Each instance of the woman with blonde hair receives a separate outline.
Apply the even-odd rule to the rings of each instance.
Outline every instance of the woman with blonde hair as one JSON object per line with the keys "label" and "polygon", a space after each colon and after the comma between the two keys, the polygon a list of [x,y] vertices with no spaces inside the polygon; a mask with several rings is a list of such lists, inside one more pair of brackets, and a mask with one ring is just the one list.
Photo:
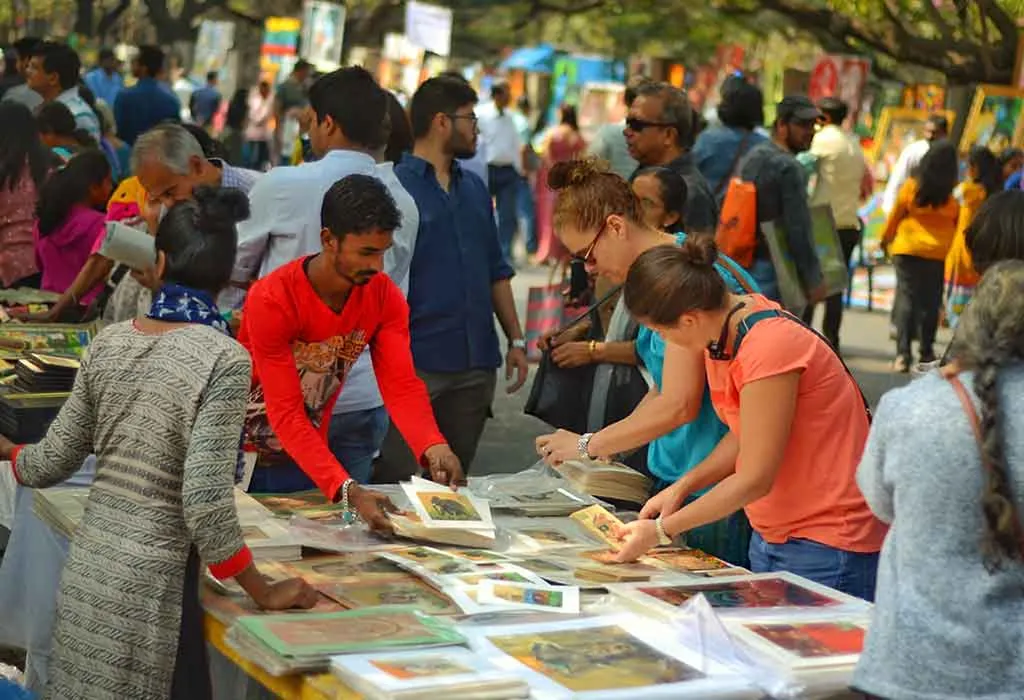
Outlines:
{"label": "woman with blonde hair", "polygon": [[881,552],[874,617],[855,677],[857,688],[884,698],[1019,698],[1024,684],[1024,540],[1021,523],[1024,494],[1024,314],[1020,305],[1024,292],[1024,261],[1007,259],[988,269],[960,320],[952,349],[952,363],[882,397],[856,478],[874,514],[892,525]]}

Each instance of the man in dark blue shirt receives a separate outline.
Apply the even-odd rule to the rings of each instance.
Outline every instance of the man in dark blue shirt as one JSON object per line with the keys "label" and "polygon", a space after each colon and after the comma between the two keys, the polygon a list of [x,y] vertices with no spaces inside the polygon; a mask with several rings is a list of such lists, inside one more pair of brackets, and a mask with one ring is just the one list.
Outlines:
{"label": "man in dark blue shirt", "polygon": [[207,82],[205,86],[194,91],[190,100],[190,110],[192,119],[194,123],[205,128],[209,128],[222,103],[222,96],[218,89],[219,77],[217,71],[210,71],[206,77]]}
{"label": "man in dark blue shirt", "polygon": [[[505,363],[509,394],[522,388],[528,371],[523,334],[515,306],[510,282],[513,272],[501,251],[490,194],[482,179],[461,167],[455,159],[474,156],[478,132],[474,109],[478,96],[467,82],[441,76],[424,82],[412,99],[410,111],[415,143],[413,153],[405,155],[394,171],[418,206],[420,221],[410,272],[408,296],[412,353],[417,371],[427,386],[439,428],[468,473],[493,400],[502,355],[494,323],[496,316],[508,340]],[[374,476],[376,482],[394,482],[419,472],[419,468],[399,434],[392,429],[383,445]]]}
{"label": "man in dark blue shirt", "polygon": [[132,71],[138,82],[132,87],[121,91],[116,98],[114,109],[119,137],[131,146],[139,136],[162,122],[171,121],[180,121],[181,106],[178,99],[171,90],[163,88],[156,78],[162,73],[165,59],[164,52],[157,46],[141,46],[132,63]]}

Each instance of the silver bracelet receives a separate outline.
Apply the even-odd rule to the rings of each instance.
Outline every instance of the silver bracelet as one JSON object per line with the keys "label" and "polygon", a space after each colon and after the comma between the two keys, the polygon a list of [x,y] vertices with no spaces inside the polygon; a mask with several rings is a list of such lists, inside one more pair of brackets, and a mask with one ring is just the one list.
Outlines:
{"label": "silver bracelet", "polygon": [[358,515],[352,507],[350,499],[350,491],[352,486],[356,483],[355,480],[350,478],[342,484],[340,502],[342,506],[342,520],[347,525],[353,524],[357,519]]}

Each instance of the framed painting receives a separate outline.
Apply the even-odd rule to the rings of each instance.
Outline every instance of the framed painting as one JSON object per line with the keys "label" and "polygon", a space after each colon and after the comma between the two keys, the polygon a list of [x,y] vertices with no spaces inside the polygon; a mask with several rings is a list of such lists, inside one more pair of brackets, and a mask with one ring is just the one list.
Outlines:
{"label": "framed painting", "polygon": [[[887,107],[882,110],[870,157],[874,165],[874,172],[877,180],[886,181],[904,149],[912,143],[923,138],[925,125],[932,111],[892,107]],[[944,113],[952,129],[955,113],[947,110]]]}
{"label": "framed painting", "polygon": [[975,92],[971,107],[959,145],[960,153],[966,153],[975,145],[986,146],[997,155],[1008,148],[1022,145],[1024,140],[1024,91],[1013,87],[982,84],[978,86]]}

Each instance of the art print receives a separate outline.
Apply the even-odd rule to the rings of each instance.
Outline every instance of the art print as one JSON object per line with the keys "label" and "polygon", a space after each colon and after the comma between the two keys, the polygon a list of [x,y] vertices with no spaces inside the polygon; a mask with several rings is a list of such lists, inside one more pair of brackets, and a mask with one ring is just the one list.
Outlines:
{"label": "art print", "polygon": [[509,561],[509,557],[499,553],[481,549],[453,549],[446,550],[449,555],[477,563],[499,563]]}
{"label": "art print", "polygon": [[486,580],[481,582],[478,588],[478,603],[503,607],[541,609],[554,612],[579,613],[579,589],[572,587],[556,587],[527,583],[520,583]]}
{"label": "art print", "polygon": [[426,511],[429,519],[436,521],[481,522],[482,517],[470,499],[466,495],[455,493],[419,492],[416,497]]}
{"label": "art print", "polygon": [[825,607],[838,605],[840,601],[782,578],[761,578],[751,580],[660,586],[641,587],[637,589],[640,593],[675,607],[683,605],[697,595],[703,594],[711,606],[718,609],[737,609],[795,607]]}
{"label": "art print", "polygon": [[295,565],[296,569],[309,572],[325,579],[337,580],[400,577],[405,575],[404,570],[392,561],[373,556],[361,555],[347,555],[336,557],[326,557],[304,561]]}
{"label": "art print", "polygon": [[959,145],[960,153],[966,153],[974,146],[985,146],[998,155],[1003,151],[1013,147],[1020,147],[1024,141],[1024,91],[1010,87],[995,85],[979,85],[976,90],[972,104]]}
{"label": "art print", "polygon": [[432,588],[422,581],[411,576],[407,578],[383,581],[349,584],[314,583],[318,590],[350,608],[390,607],[397,606],[411,606],[427,614],[442,615],[459,614],[460,610],[449,598]]}
{"label": "art print", "polygon": [[772,644],[802,659],[817,659],[861,654],[863,648],[866,631],[864,627],[852,623],[832,622],[810,622],[791,624],[746,624],[746,628]]}
{"label": "art print", "polygon": [[425,526],[433,528],[449,528],[469,530],[484,530],[493,532],[494,526],[488,502],[474,497],[465,489],[457,492],[425,480],[414,477],[410,482],[401,484],[402,489]]}
{"label": "art print", "polygon": [[653,552],[644,558],[651,561],[656,565],[660,565],[666,568],[690,572],[699,572],[731,568],[730,564],[700,550],[693,549],[689,550],[682,550],[662,552]]}
{"label": "art print", "polygon": [[532,670],[545,676],[559,685],[575,692],[600,691],[645,687],[682,682],[702,678],[701,672],[677,659],[662,653],[617,625],[576,630],[554,631],[508,635],[488,635],[487,640],[496,647]]}
{"label": "art print", "polygon": [[594,505],[573,514],[570,518],[577,522],[588,532],[612,548],[617,549],[621,544],[616,534],[623,523],[614,515],[599,505]]}
{"label": "art print", "polygon": [[408,680],[470,674],[475,673],[474,669],[460,663],[450,657],[439,655],[425,655],[400,659],[383,659],[369,660],[370,664],[390,677],[401,680]]}

